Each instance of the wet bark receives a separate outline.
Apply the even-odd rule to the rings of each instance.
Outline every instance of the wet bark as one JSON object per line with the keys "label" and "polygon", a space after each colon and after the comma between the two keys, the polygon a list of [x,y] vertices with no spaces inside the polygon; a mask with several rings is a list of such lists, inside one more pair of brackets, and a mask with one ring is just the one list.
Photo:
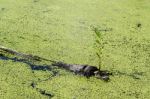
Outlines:
{"label": "wet bark", "polygon": [[52,65],[57,66],[61,68],[63,68],[67,70],[75,73],[76,74],[82,75],[88,78],[92,76],[94,76],[105,81],[109,81],[109,75],[113,75],[109,72],[104,70],[100,70],[95,66],[86,65],[74,64],[69,64],[61,62],[55,62],[53,63],[52,64]]}
{"label": "wet bark", "polygon": [[16,51],[5,47],[4,46],[0,46],[0,51],[3,51],[7,53],[11,54],[27,59],[32,60],[41,61],[43,60],[52,62],[52,65],[55,66],[62,68],[75,73],[76,74],[82,75],[88,77],[94,76],[105,81],[109,81],[109,75],[110,75],[112,74],[107,71],[100,70],[95,66],[86,65],[74,64],[69,64],[65,63],[52,60],[51,60],[37,56],[29,54],[26,54],[19,52]]}

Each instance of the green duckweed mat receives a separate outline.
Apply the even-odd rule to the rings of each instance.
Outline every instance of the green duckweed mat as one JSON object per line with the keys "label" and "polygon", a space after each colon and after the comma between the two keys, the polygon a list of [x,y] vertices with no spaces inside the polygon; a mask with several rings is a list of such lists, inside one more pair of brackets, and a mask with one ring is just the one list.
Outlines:
{"label": "green duckweed mat", "polygon": [[[95,42],[94,32],[91,27],[95,27],[99,29],[103,35],[104,47],[102,60],[103,64],[102,69],[111,71],[115,74],[110,77],[111,81],[107,83],[93,77],[88,79],[84,77],[56,68],[52,71],[58,71],[58,76],[52,76],[52,72],[47,70],[31,70],[28,64],[11,60],[12,59],[6,60],[0,58],[0,99],[50,99],[48,98],[57,99],[150,99],[150,27],[149,19],[150,21],[150,5],[149,0],[0,0],[0,45],[2,45],[25,53],[37,55],[48,59],[52,59],[74,64],[85,64],[98,66],[98,58],[96,55],[94,46]],[[44,93],[51,94],[52,96],[45,95]],[[37,88],[32,88],[34,83]],[[102,31],[109,29],[111,31]],[[50,63],[41,63],[45,65]]]}

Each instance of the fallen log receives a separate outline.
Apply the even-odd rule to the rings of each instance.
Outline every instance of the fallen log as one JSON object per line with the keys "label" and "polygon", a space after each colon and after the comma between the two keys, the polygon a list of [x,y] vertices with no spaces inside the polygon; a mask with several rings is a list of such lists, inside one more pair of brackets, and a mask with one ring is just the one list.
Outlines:
{"label": "fallen log", "polygon": [[0,50],[4,51],[5,52],[10,53],[10,54],[22,57],[26,59],[29,59],[39,61],[43,60],[53,62],[57,62],[52,60],[51,60],[37,56],[35,55],[22,53],[20,52],[18,52],[14,50],[0,45]]}
{"label": "fallen log", "polygon": [[76,74],[82,75],[88,78],[88,77],[95,76],[97,78],[101,79],[105,81],[109,81],[109,75],[111,75],[113,74],[105,70],[100,70],[95,66],[86,65],[74,64],[69,64],[61,62],[55,62],[53,63],[52,64],[52,65],[60,67],[75,73]]}
{"label": "fallen log", "polygon": [[111,73],[108,73],[110,72],[104,70],[100,70],[95,66],[85,65],[73,64],[69,64],[58,61],[51,60],[37,56],[36,55],[28,54],[23,53],[15,51],[15,50],[7,48],[3,46],[0,46],[0,50],[10,54],[14,55],[27,59],[31,60],[40,61],[45,60],[43,61],[48,61],[52,62],[52,65],[55,66],[66,69],[67,70],[75,73],[76,74],[82,75],[88,78],[88,77],[95,76],[97,78],[101,79],[105,81],[109,81],[109,75],[111,75]]}

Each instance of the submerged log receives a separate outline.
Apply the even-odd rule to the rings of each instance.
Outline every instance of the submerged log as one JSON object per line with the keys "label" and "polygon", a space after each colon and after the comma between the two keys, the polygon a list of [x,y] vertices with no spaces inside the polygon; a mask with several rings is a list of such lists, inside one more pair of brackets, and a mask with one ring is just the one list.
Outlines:
{"label": "submerged log", "polygon": [[51,60],[44,58],[34,55],[30,54],[26,54],[19,52],[16,51],[5,47],[4,46],[0,46],[0,50],[14,55],[24,58],[31,60],[41,61],[43,60],[52,62],[52,65],[55,66],[66,69],[67,70],[75,73],[76,74],[82,75],[86,77],[96,76],[94,77],[101,79],[105,81],[109,81],[109,75],[110,75],[112,74],[107,71],[101,70],[100,70],[95,66],[85,65],[73,64],[69,64],[65,63],[52,60]]}

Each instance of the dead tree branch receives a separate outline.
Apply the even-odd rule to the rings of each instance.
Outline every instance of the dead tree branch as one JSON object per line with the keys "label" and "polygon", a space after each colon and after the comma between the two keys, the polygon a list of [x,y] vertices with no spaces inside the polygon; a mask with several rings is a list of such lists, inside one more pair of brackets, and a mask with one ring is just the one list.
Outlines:
{"label": "dead tree branch", "polygon": [[52,62],[56,62],[57,61],[47,59],[45,58],[40,57],[35,55],[22,53],[20,52],[18,52],[14,50],[0,45],[0,50],[1,50],[10,54],[14,55],[25,58],[26,59],[34,60],[39,61],[43,60]]}
{"label": "dead tree branch", "polygon": [[109,75],[110,75],[112,74],[107,71],[104,71],[100,70],[95,66],[86,65],[72,64],[67,64],[62,62],[51,60],[37,56],[36,55],[28,54],[23,53],[15,51],[15,50],[2,46],[0,46],[0,50],[10,54],[14,55],[27,59],[32,60],[41,61],[43,60],[52,62],[52,65],[55,66],[62,68],[63,68],[70,71],[76,73],[74,74],[78,74],[88,77],[94,76],[105,81],[108,81],[109,79]]}

